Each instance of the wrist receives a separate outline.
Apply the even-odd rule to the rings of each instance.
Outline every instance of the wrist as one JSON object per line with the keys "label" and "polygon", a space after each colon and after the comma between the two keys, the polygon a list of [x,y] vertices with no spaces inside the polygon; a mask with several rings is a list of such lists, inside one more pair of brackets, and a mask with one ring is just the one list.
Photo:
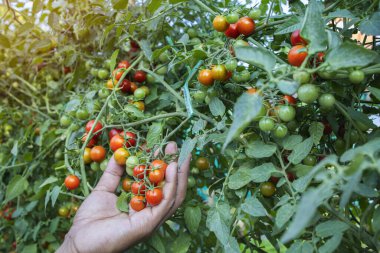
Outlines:
{"label": "wrist", "polygon": [[69,234],[66,234],[65,238],[63,242],[59,248],[56,253],[79,253],[76,248],[74,244],[73,240]]}

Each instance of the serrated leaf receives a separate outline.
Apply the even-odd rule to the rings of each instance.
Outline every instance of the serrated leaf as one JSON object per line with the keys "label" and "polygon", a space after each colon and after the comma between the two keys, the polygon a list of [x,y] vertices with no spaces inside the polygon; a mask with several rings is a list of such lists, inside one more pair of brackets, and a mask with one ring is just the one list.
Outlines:
{"label": "serrated leaf", "polygon": [[374,211],[373,216],[372,223],[372,227],[373,229],[376,233],[380,231],[380,207],[378,204]]}
{"label": "serrated leaf", "polygon": [[225,141],[223,147],[223,151],[229,143],[247,127],[247,126],[258,114],[260,110],[263,105],[261,96],[255,94],[253,95],[247,93],[243,93],[238,99],[234,106],[233,122],[229,130]]}
{"label": "serrated leaf", "polygon": [[340,244],[343,237],[343,235],[341,234],[335,234],[335,235],[324,243],[318,250],[319,253],[330,253],[335,252],[335,251],[338,247]]}
{"label": "serrated leaf", "polygon": [[187,33],[184,33],[181,38],[177,41],[177,43],[181,43],[185,45],[187,45],[189,42],[190,37],[189,36]]}
{"label": "serrated leaf", "polygon": [[291,246],[286,252],[287,253],[307,253],[312,252],[314,251],[313,247],[310,242],[306,241],[295,241]]}
{"label": "serrated leaf", "polygon": [[225,203],[221,203],[214,207],[209,210],[206,222],[206,226],[210,229],[210,231],[214,232],[216,237],[221,243],[225,243],[228,241],[230,233],[229,224],[228,226],[231,217],[230,216],[230,209],[229,205]]}
{"label": "serrated leaf", "polygon": [[28,244],[30,245],[26,245],[21,252],[22,253],[37,253],[37,244]]}
{"label": "serrated leaf", "polygon": [[248,144],[248,146],[245,150],[246,155],[251,158],[264,158],[272,156],[275,152],[277,148],[278,147],[274,144],[267,144],[261,141],[255,141],[253,142]]}
{"label": "serrated leaf", "polygon": [[192,139],[188,138],[183,142],[181,150],[179,155],[178,164],[179,168],[181,168],[181,167],[185,161],[191,153],[195,147],[197,141],[196,138]]}
{"label": "serrated leaf", "polygon": [[310,137],[308,138],[302,142],[296,145],[292,152],[289,156],[288,159],[291,163],[296,164],[300,163],[310,152],[313,146],[313,139],[314,138]]}
{"label": "serrated leaf", "polygon": [[131,195],[123,191],[118,197],[117,199],[116,206],[121,212],[128,212],[129,210],[129,205],[128,203],[130,196]]}
{"label": "serrated leaf", "polygon": [[369,19],[365,19],[361,22],[359,26],[359,30],[363,33],[367,35],[373,35],[375,36],[380,35],[380,11],[373,13]]}
{"label": "serrated leaf", "polygon": [[119,49],[116,49],[112,54],[110,60],[110,73],[113,73],[111,72],[115,69],[118,53],[119,55]]}
{"label": "serrated leaf", "polygon": [[263,69],[267,71],[268,72],[272,72],[273,69],[276,63],[276,58],[268,51],[266,49],[253,47],[249,46],[235,46],[234,49],[237,60],[238,59],[249,64]]}
{"label": "serrated leaf", "polygon": [[225,112],[226,107],[225,107],[223,103],[220,99],[216,97],[212,97],[209,104],[209,108],[213,116],[223,116]]}
{"label": "serrated leaf", "polygon": [[56,13],[52,11],[52,13],[51,11],[48,18],[48,22],[49,26],[55,30],[56,30],[60,29],[59,20],[59,15]]}
{"label": "serrated leaf", "polygon": [[347,18],[352,19],[356,18],[354,14],[352,14],[349,10],[345,9],[339,9],[332,12],[330,12],[326,17],[326,19],[330,19],[339,18]]}
{"label": "serrated leaf", "polygon": [[201,210],[199,206],[196,206],[194,207],[189,206],[185,208],[184,217],[185,223],[191,234],[196,234],[197,231],[202,217]]}
{"label": "serrated leaf", "polygon": [[284,139],[280,140],[280,144],[282,145],[285,150],[293,150],[297,144],[301,143],[302,141],[302,136],[298,135],[289,135],[291,136],[286,136]]}
{"label": "serrated leaf", "polygon": [[301,24],[299,19],[298,16],[292,16],[288,21],[283,24],[277,26],[276,28],[277,28],[274,34],[276,35],[287,34],[292,33],[292,32],[301,28]]}
{"label": "serrated leaf", "polygon": [[47,178],[39,187],[40,188],[44,187],[44,186],[55,182],[58,181],[58,178],[54,176],[51,176]]}
{"label": "serrated leaf", "polygon": [[180,234],[175,240],[171,246],[172,253],[173,252],[184,253],[188,252],[188,248],[190,247],[191,239],[190,235],[187,234],[183,232],[180,232]]}
{"label": "serrated leaf", "polygon": [[259,183],[267,181],[270,178],[271,174],[277,172],[276,167],[272,164],[274,163],[265,163],[256,167],[251,170],[251,180],[254,182]]}
{"label": "serrated leaf", "polygon": [[275,223],[278,228],[281,228],[290,220],[293,215],[295,211],[295,206],[289,203],[280,207],[277,212],[276,216]]}
{"label": "serrated leaf", "polygon": [[309,132],[312,138],[315,145],[318,145],[323,135],[324,129],[324,125],[320,122],[312,122],[309,128]]}
{"label": "serrated leaf", "polygon": [[4,202],[8,202],[19,196],[28,188],[29,184],[26,178],[20,175],[15,175],[10,181],[7,186],[5,196],[6,198]]}
{"label": "serrated leaf", "polygon": [[147,40],[141,40],[139,43],[139,45],[141,49],[144,53],[144,54],[150,62],[151,60],[152,62],[152,54],[153,54],[151,50],[152,47],[151,46],[150,42]]}
{"label": "serrated leaf", "polygon": [[207,121],[206,121],[202,119],[198,119],[195,123],[192,128],[192,132],[193,134],[197,134],[205,128],[207,124]]}
{"label": "serrated leaf", "polygon": [[277,84],[278,89],[283,93],[288,95],[292,95],[296,93],[300,85],[299,83],[292,80],[280,80]]}
{"label": "serrated leaf", "polygon": [[243,204],[242,203],[241,209],[248,214],[254,217],[262,217],[267,215],[267,211],[258,199],[254,197],[251,197],[247,198]]}
{"label": "serrated leaf", "polygon": [[155,122],[157,123],[153,123],[149,128],[146,139],[147,141],[147,147],[150,148],[154,147],[154,145],[156,145],[161,142],[162,133],[163,131],[163,124],[160,122]]}
{"label": "serrated leaf", "polygon": [[316,235],[322,238],[324,238],[335,235],[336,234],[342,233],[350,228],[347,224],[341,221],[337,220],[331,220],[324,222],[317,225],[315,229]]}
{"label": "serrated leaf", "polygon": [[229,188],[234,190],[239,189],[248,184],[251,180],[251,173],[252,169],[244,167],[245,168],[239,168],[238,171],[231,175],[228,181],[228,186]]}

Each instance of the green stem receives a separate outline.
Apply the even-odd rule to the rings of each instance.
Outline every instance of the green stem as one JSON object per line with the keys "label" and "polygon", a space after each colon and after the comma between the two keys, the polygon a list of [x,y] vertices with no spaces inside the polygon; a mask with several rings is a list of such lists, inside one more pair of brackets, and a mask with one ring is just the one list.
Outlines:
{"label": "green stem", "polygon": [[362,132],[356,122],[353,120],[352,119],[349,114],[345,111],[344,107],[340,102],[336,101],[335,105],[337,109],[338,109],[347,120],[349,120],[352,125],[358,130],[359,136],[362,141],[365,141],[365,137],[364,137]]}
{"label": "green stem", "polygon": [[288,21],[289,19],[290,18],[276,21],[269,23],[266,24],[265,22],[263,25],[259,26],[255,29],[255,33],[256,33],[266,28],[267,28],[281,24],[282,24]]}
{"label": "green stem", "polygon": [[266,48],[257,41],[250,37],[249,39],[248,37],[248,41],[249,41],[258,47],[262,49],[267,51],[273,56],[280,62],[283,64],[288,64],[284,61],[271,51]]}
{"label": "green stem", "polygon": [[69,162],[68,154],[67,150],[68,152],[68,147],[70,138],[72,133],[72,131],[73,130],[69,129],[66,136],[65,144],[64,161],[66,167],[72,175],[74,172],[74,171],[71,166]]}
{"label": "green stem", "polygon": [[214,11],[209,7],[202,2],[203,1],[197,0],[193,0],[193,2],[194,2],[202,9],[206,11],[211,13],[212,14],[216,16],[218,13]]}
{"label": "green stem", "polygon": [[61,194],[73,197],[78,199],[83,200],[86,198],[82,196],[81,196],[68,192],[60,191],[60,195]]}
{"label": "green stem", "polygon": [[37,88],[35,87],[27,81],[19,76],[15,74],[11,74],[13,75],[11,76],[19,80],[23,83],[30,89],[34,92],[38,92]]}
{"label": "green stem", "polygon": [[234,167],[233,167],[235,163],[236,159],[233,159],[228,171],[228,172],[224,181],[222,188],[221,193],[219,197],[217,202],[219,202],[222,197],[223,196],[224,196],[225,187],[226,187],[231,173]]}

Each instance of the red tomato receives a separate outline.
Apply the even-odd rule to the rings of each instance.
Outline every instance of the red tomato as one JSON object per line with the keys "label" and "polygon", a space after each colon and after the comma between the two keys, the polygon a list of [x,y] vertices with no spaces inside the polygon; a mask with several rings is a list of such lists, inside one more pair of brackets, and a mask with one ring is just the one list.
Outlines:
{"label": "red tomato", "polygon": [[215,17],[213,21],[213,25],[214,29],[218,31],[218,32],[222,32],[226,31],[229,26],[228,21],[227,23],[226,17],[218,15],[218,16]]}
{"label": "red tomato", "polygon": [[134,92],[138,87],[136,83],[135,82],[131,82],[130,86],[131,84],[130,91],[131,93],[135,93]]}
{"label": "red tomato", "polygon": [[233,24],[230,24],[230,25],[226,31],[225,30],[225,34],[227,37],[236,39],[240,34],[237,28],[237,23]]}
{"label": "red tomato", "polygon": [[291,40],[291,44],[292,46],[299,45],[306,45],[308,44],[307,41],[302,38],[300,34],[300,30],[298,30],[294,31],[291,35],[290,40]]}
{"label": "red tomato", "polygon": [[77,176],[73,175],[68,175],[65,179],[64,183],[67,189],[69,190],[73,190],[79,187],[80,181],[80,180]]}
{"label": "red tomato", "polygon": [[214,80],[212,76],[212,71],[208,69],[204,69],[200,71],[198,75],[198,80],[202,85],[207,86],[211,86],[213,84]]}
{"label": "red tomato", "polygon": [[291,182],[293,182],[296,178],[296,176],[291,172],[286,172],[288,180]]}
{"label": "red tomato", "polygon": [[316,62],[317,64],[325,62],[324,61],[325,53],[323,52],[319,52],[317,55]]}
{"label": "red tomato", "polygon": [[3,212],[3,217],[7,220],[12,220],[12,216],[15,211],[15,209],[10,207],[6,207]]}
{"label": "red tomato", "polygon": [[146,196],[147,203],[153,206],[160,204],[163,198],[163,194],[161,189],[159,188],[155,188],[155,189],[147,191]]}
{"label": "red tomato", "polygon": [[114,153],[114,158],[117,164],[122,165],[120,166],[124,166],[126,165],[126,161],[130,154],[128,150],[124,148],[118,148]]}
{"label": "red tomato", "polygon": [[146,174],[146,166],[144,165],[137,165],[139,166],[135,166],[133,170],[133,174],[136,178],[140,179],[144,179],[144,177]]}
{"label": "red tomato", "polygon": [[[96,142],[97,142],[96,137],[97,136],[95,136],[91,138],[87,144],[86,148],[87,147],[91,147],[90,148],[94,146],[95,146]],[[83,137],[82,138],[82,139],[83,144],[86,140],[88,135],[88,133],[84,133]]]}
{"label": "red tomato", "polygon": [[113,74],[113,75],[117,82],[118,81],[119,81],[122,76],[124,72],[123,70],[115,69],[112,74]]}
{"label": "red tomato", "polygon": [[164,175],[165,177],[164,171],[160,169],[155,169],[157,170],[153,170],[149,172],[149,178],[150,182],[155,183],[153,184],[158,184],[160,182],[164,180]]}
{"label": "red tomato", "polygon": [[289,52],[288,55],[288,60],[289,64],[293,65],[298,67],[302,65],[303,62],[307,56],[308,55],[306,47],[302,45],[297,45],[293,47],[292,47]]}
{"label": "red tomato", "polygon": [[146,79],[146,73],[143,71],[139,70],[135,72],[134,76],[134,80],[137,82],[141,83],[145,81]]}
{"label": "red tomato", "polygon": [[64,66],[63,71],[65,75],[71,72],[71,68],[66,66]]}
{"label": "red tomato", "polygon": [[131,188],[131,192],[136,195],[141,195],[145,194],[146,187],[143,181],[135,181],[134,183],[133,181]]}
{"label": "red tomato", "polygon": [[297,102],[295,98],[289,95],[284,95],[284,98],[283,96],[284,101],[288,101],[286,102],[291,105],[295,105]]}
{"label": "red tomato", "polygon": [[117,66],[117,68],[125,68],[126,69],[130,67],[130,63],[126,60],[123,60],[119,62]]}
{"label": "red tomato", "polygon": [[130,202],[130,205],[133,210],[137,211],[137,212],[142,210],[146,207],[145,198],[142,196],[136,196],[132,197],[132,198]]}
{"label": "red tomato", "polygon": [[136,142],[137,138],[136,134],[132,132],[127,132],[125,133],[126,139],[126,146],[127,148],[132,146],[136,146]]}
{"label": "red tomato", "polygon": [[121,132],[120,134],[115,135],[111,138],[110,142],[110,146],[111,150],[115,152],[118,149],[123,147],[125,141],[123,136]]}
{"label": "red tomato", "polygon": [[112,137],[116,135],[121,133],[123,130],[114,128],[112,129],[111,129],[108,135],[110,140],[112,139]]}
{"label": "red tomato", "polygon": [[106,155],[106,150],[101,146],[96,146],[91,149],[90,154],[91,160],[92,160],[99,163],[103,161],[105,159]]}
{"label": "red tomato", "polygon": [[124,79],[120,85],[119,84],[119,88],[120,88],[122,92],[126,93],[130,93],[131,91],[131,81],[127,79]]}
{"label": "red tomato", "polygon": [[122,187],[124,191],[129,192],[131,191],[132,184],[132,180],[130,178],[127,178],[123,179],[122,183]]}
{"label": "red tomato", "polygon": [[139,49],[140,48],[139,44],[135,41],[134,40],[130,40],[130,46],[135,49]]}
{"label": "red tomato", "polygon": [[[94,136],[98,137],[101,133],[100,131],[103,127],[101,123],[102,122],[97,122],[94,128],[93,132]],[[85,130],[87,133],[90,132],[90,131],[94,124],[95,120],[90,120],[86,125]]]}
{"label": "red tomato", "polygon": [[160,160],[155,160],[151,162],[150,169],[152,170],[156,170],[158,169],[163,171],[165,176],[165,174],[168,164],[167,165],[164,161]]}
{"label": "red tomato", "polygon": [[324,126],[324,134],[328,135],[332,133],[332,128],[330,124],[327,120],[323,120],[322,122]]}
{"label": "red tomato", "polygon": [[237,23],[237,29],[240,34],[242,34],[246,36],[248,36],[254,32],[255,28],[255,24],[254,20],[248,17],[241,17]]}

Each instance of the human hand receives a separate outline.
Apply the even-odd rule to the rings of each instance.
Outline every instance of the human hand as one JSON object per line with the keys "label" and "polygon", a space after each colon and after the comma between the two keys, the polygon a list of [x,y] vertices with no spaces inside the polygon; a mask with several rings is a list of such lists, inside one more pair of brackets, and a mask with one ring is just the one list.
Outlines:
{"label": "human hand", "polygon": [[[59,253],[84,252],[100,252],[104,253],[121,251],[130,247],[148,236],[159,226],[174,213],[184,200],[186,193],[190,159],[190,155],[178,172],[178,166],[176,162],[171,162],[167,168],[165,178],[165,184],[163,190],[164,197],[162,201],[159,205],[152,207],[148,206],[140,212],[135,212],[130,208],[129,214],[121,212],[116,207],[117,196],[115,195],[115,191],[119,183],[125,169],[116,163],[113,157],[110,160],[107,167],[95,188],[82,204],[76,215],[72,226],[65,238],[64,242],[58,250]],[[176,154],[178,150],[176,143],[171,142],[166,146],[165,155]]]}

